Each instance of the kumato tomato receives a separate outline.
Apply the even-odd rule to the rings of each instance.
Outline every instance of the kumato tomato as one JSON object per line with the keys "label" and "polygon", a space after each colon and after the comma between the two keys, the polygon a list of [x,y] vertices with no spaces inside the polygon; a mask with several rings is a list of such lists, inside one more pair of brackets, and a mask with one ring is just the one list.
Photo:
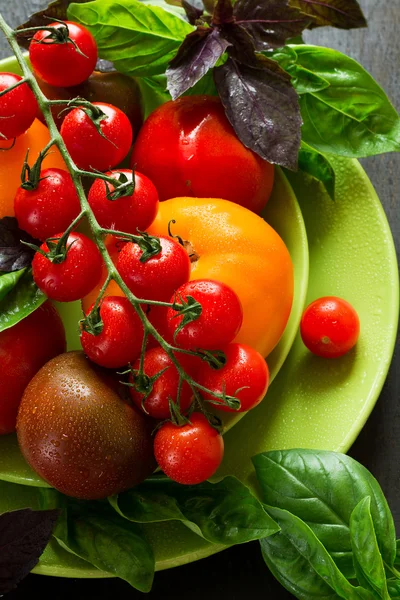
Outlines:
{"label": "kumato tomato", "polygon": [[320,298],[311,303],[306,309],[303,314],[300,326],[300,330],[303,342],[310,351],[318,356],[329,358],[336,358],[345,354],[354,347],[358,339],[360,331],[360,321],[357,313],[351,304],[344,300],[337,297],[330,296]]}
{"label": "kumato tomato", "polygon": [[154,111],[145,122],[134,145],[131,164],[152,180],[162,201],[179,196],[187,196],[209,198],[222,198],[239,204],[257,213],[261,212],[271,194],[274,178],[274,167],[242,144],[236,135],[225,114],[223,106],[218,98],[207,96],[187,96],[165,103]]}
{"label": "kumato tomato", "polygon": [[84,499],[99,499],[118,493],[139,483],[151,474],[155,466],[151,433],[154,423],[118,396],[108,377],[104,378],[101,369],[87,360],[81,352],[69,352],[51,360],[34,377],[25,391],[18,414],[17,427],[18,440],[23,456],[35,471],[52,486],[66,495]]}
{"label": "kumato tomato", "polygon": [[286,326],[290,314],[293,297],[293,267],[289,252],[279,235],[260,217],[240,206],[225,200],[211,199],[177,198],[160,203],[158,214],[148,231],[154,235],[167,235],[169,221],[175,219],[174,232],[184,240],[190,242],[195,255],[192,260],[190,279],[210,279],[223,282],[232,288],[240,299],[243,310],[243,324],[234,342],[246,344],[256,349],[265,358],[278,342]]}
{"label": "kumato tomato", "polygon": [[66,346],[65,332],[61,319],[56,310],[50,302],[47,302],[14,326],[0,332],[0,363],[1,367],[0,384],[0,434],[7,434],[15,431],[16,421],[18,408],[24,391],[29,382],[41,367],[48,361],[54,357],[65,352]]}
{"label": "kumato tomato", "polygon": [[[29,149],[28,163],[32,166],[38,158],[40,152],[46,145],[49,141],[49,131],[41,122],[36,119],[28,130],[17,138],[14,145],[10,150],[10,141],[0,141],[0,218],[7,216],[14,216],[14,199],[18,189],[21,184],[21,173],[23,164]],[[66,170],[65,164],[57,148],[53,146],[50,153],[46,156],[42,164],[42,169],[53,167]]]}
{"label": "kumato tomato", "polygon": [[181,484],[190,485],[201,483],[213,475],[222,461],[224,450],[224,444],[222,436],[211,426],[206,418],[202,413],[194,412],[190,417],[190,423],[181,426],[168,422],[164,423],[156,434],[154,442],[154,453],[158,464],[165,474],[173,480]]}
{"label": "kumato tomato", "polygon": [[58,22],[50,23],[47,27],[54,27],[58,34],[52,34],[47,29],[36,32],[32,39],[29,49],[29,57],[33,68],[43,81],[54,86],[66,87],[78,85],[87,79],[95,68],[97,60],[97,46],[94,38],[90,32],[80,24],[66,21],[62,23]]}
{"label": "kumato tomato", "polygon": [[[32,91],[27,83],[23,83],[6,93],[0,96],[0,141],[9,140],[17,137],[24,133],[32,124],[36,116],[38,108],[36,99]],[[0,93],[23,79],[22,77],[12,73],[4,72],[0,74]]]}

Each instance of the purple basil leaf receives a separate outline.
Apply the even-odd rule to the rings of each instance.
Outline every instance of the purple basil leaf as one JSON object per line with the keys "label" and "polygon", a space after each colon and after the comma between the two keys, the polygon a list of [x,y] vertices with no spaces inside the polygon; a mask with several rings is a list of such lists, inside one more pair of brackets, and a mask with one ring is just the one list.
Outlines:
{"label": "purple basil leaf", "polygon": [[21,509],[0,515],[0,596],[15,588],[22,579],[27,576],[37,563],[49,540],[59,514],[59,510],[52,510],[34,511],[30,509]]}
{"label": "purple basil leaf", "polygon": [[357,0],[289,0],[290,6],[300,9],[305,15],[312,18],[311,28],[330,25],[339,28],[346,29],[366,27],[367,23],[362,11]]}
{"label": "purple basil leaf", "polygon": [[297,93],[291,85],[290,78],[275,61],[261,56],[254,60],[252,64],[241,63],[232,55],[225,64],[215,69],[214,74],[217,89],[229,120],[242,143],[267,161],[296,170],[301,137],[301,118]]}
{"label": "purple basil leaf", "polygon": [[263,51],[284,46],[287,39],[292,38],[300,34],[310,24],[311,19],[306,17],[298,10],[287,5],[290,0],[237,0],[234,7],[234,14],[237,22],[247,29],[252,36],[257,50]]}
{"label": "purple basil leaf", "polygon": [[221,25],[225,23],[229,23],[234,21],[233,9],[232,0],[217,0],[217,1],[214,7],[213,17],[212,21],[214,25]]}
{"label": "purple basil leaf", "polygon": [[5,217],[0,220],[0,272],[11,272],[19,270],[30,265],[34,254],[32,249],[21,243],[21,240],[31,243],[38,243],[29,234],[19,229],[17,219],[13,217]]}
{"label": "purple basil leaf", "polygon": [[174,100],[179,97],[198,82],[217,62],[229,45],[229,42],[225,40],[217,29],[199,27],[197,30],[187,36],[180,47],[177,55],[170,64],[166,72],[167,78],[167,88]]}
{"label": "purple basil leaf", "polygon": [[197,20],[202,16],[204,12],[204,6],[198,7],[197,8],[193,2],[189,2],[186,0],[182,0],[182,6],[184,9],[186,13],[188,20],[190,24],[195,25]]}

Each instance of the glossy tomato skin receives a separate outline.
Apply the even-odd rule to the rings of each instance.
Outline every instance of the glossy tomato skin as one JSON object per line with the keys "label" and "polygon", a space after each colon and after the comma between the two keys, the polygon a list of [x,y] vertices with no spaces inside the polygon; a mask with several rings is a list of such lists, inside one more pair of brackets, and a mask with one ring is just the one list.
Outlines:
{"label": "glossy tomato skin", "polygon": [[[137,407],[143,411],[142,404],[144,398],[144,412],[155,419],[164,420],[171,418],[169,403],[169,398],[176,403],[179,380],[179,374],[171,359],[161,347],[157,347],[146,351],[144,359],[144,372],[150,379],[165,369],[167,370],[154,381],[152,389],[150,393],[147,397],[132,387],[129,388],[132,399]],[[190,387],[187,382],[183,382],[180,398],[180,410],[182,414],[186,413],[190,406],[193,394]],[[133,367],[134,372],[139,370],[140,360],[137,360]],[[132,375],[130,377],[130,383],[134,383],[134,379]]]}
{"label": "glossy tomato skin", "polygon": [[234,290],[222,282],[211,280],[193,280],[178,288],[175,296],[170,299],[171,304],[175,299],[179,304],[181,298],[186,302],[189,295],[202,305],[202,311],[199,317],[186,325],[176,334],[177,330],[183,319],[171,306],[167,312],[167,321],[169,330],[177,345],[188,350],[194,350],[198,348],[209,349],[217,349],[233,341],[241,328],[243,317],[243,312],[240,300]]}
{"label": "glossy tomato skin", "polygon": [[203,482],[214,474],[222,461],[224,450],[224,444],[222,436],[210,425],[203,414],[194,412],[190,417],[191,424],[181,426],[175,425],[171,422],[167,422],[157,431],[154,442],[154,452],[157,463],[167,476],[179,483],[187,485],[193,485]]}
{"label": "glossy tomato skin", "polygon": [[303,342],[312,353],[325,358],[336,358],[342,356],[351,350],[355,345],[358,339],[360,331],[360,321],[357,313],[351,304],[340,298],[332,296],[326,296],[318,299],[311,303],[306,309],[303,314],[300,326],[300,330]]}
{"label": "glossy tomato skin", "polygon": [[85,331],[81,332],[80,338],[83,349],[88,358],[97,364],[107,368],[119,368],[134,362],[140,354],[144,335],[143,326],[135,310],[127,298],[115,296],[107,296],[100,303],[100,317],[103,324],[103,330],[97,335],[93,335]]}
{"label": "glossy tomato skin", "polygon": [[0,388],[0,434],[12,433],[15,429],[18,409],[24,390],[37,371],[48,361],[54,357],[65,352],[66,342],[64,326],[56,310],[50,302],[46,302],[34,312],[11,328],[0,332],[0,363],[1,367]]}
{"label": "glossy tomato skin", "polygon": [[[149,227],[156,216],[159,202],[157,190],[149,179],[135,171],[135,189],[133,194],[115,199],[108,199],[106,189],[111,193],[115,190],[113,185],[101,179],[96,179],[90,189],[88,196],[89,203],[100,226],[104,228],[117,230],[137,235],[138,230],[143,231]],[[105,173],[117,180],[122,173],[131,182],[133,177],[131,169],[120,169]]]}
{"label": "glossy tomato skin", "polygon": [[27,232],[36,239],[44,240],[67,228],[80,212],[80,201],[70,174],[62,169],[49,168],[40,172],[41,179],[36,189],[30,190],[19,188],[14,200],[14,211],[20,228]]}
{"label": "glossy tomato skin", "polygon": [[[36,116],[38,108],[36,99],[28,84],[24,83],[0,97],[0,140],[10,140],[19,136],[25,132],[32,124]],[[12,73],[4,72],[0,74],[0,93],[22,79],[22,77]]]}
{"label": "glossy tomato skin", "polygon": [[[95,68],[97,60],[97,47],[94,37],[84,26],[68,21],[63,22],[68,26],[70,39],[75,43],[57,43],[52,39],[45,39],[50,35],[48,30],[39,30],[33,37],[29,49],[29,57],[33,68],[43,81],[53,86],[66,87],[78,85],[87,79]],[[54,22],[48,25],[59,30],[64,27],[63,23]],[[80,52],[76,49],[75,45],[79,48]]]}
{"label": "glossy tomato skin", "polygon": [[138,297],[142,299],[155,300],[168,302],[171,296],[181,285],[189,280],[191,267],[189,257],[185,249],[179,243],[167,236],[159,236],[162,251],[144,262],[139,262],[143,252],[136,243],[127,243],[118,255],[117,268],[121,276],[130,290]]}
{"label": "glossy tomato skin", "polygon": [[[242,344],[230,344],[220,349],[225,353],[226,363],[223,367],[217,370],[203,362],[196,375],[197,382],[213,392],[222,394],[224,390],[227,395],[234,396],[240,400],[241,406],[238,411],[230,408],[223,404],[216,406],[220,410],[228,412],[245,412],[257,406],[263,399],[267,391],[269,382],[269,369],[263,357],[256,351],[250,347]],[[215,401],[217,399],[210,394],[203,393],[204,398]]]}
{"label": "glossy tomato skin", "polygon": [[100,122],[101,136],[87,114],[81,108],[75,108],[66,115],[61,127],[61,134],[69,152],[76,165],[81,169],[104,171],[111,169],[117,165],[125,158],[132,144],[132,128],[126,115],[119,109],[109,104],[93,101],[93,105],[97,106],[104,112],[105,116]]}
{"label": "glossy tomato skin", "polygon": [[242,144],[237,137],[225,114],[222,104],[218,98],[207,96],[186,96],[166,103],[154,111],[148,118],[140,131],[134,146],[131,164],[151,179],[156,187],[161,201],[180,196],[223,198],[244,206],[259,214],[268,200],[272,190],[274,178],[274,167]]}
{"label": "glossy tomato skin", "polygon": [[[21,184],[21,176],[22,166],[29,150],[28,162],[32,166],[40,153],[49,141],[49,130],[41,123],[36,119],[28,130],[16,139],[13,148],[6,150],[10,145],[10,141],[0,141],[0,218],[14,215],[14,202],[15,196]],[[42,165],[43,169],[51,167],[65,169],[66,167],[57,148],[53,147],[51,152],[45,158]]]}
{"label": "glossy tomato skin", "polygon": [[18,414],[17,425],[18,440],[23,456],[35,471],[53,487],[69,496],[85,499],[100,499],[122,491],[142,482],[154,469],[155,465],[151,432],[155,424],[121,398],[116,392],[109,375],[104,377],[102,370],[85,358],[82,352],[68,352],[57,357],[46,364],[34,377],[25,391]]}
{"label": "glossy tomato skin", "polygon": [[[89,293],[98,282],[101,276],[102,268],[102,260],[99,250],[92,240],[80,233],[73,232],[68,235],[67,246],[68,250],[65,258],[61,263],[52,262],[40,253],[36,252],[32,264],[33,278],[38,287],[51,299],[63,302],[79,300]],[[43,252],[47,253],[49,249],[46,241],[40,247]],[[59,233],[53,237],[57,240],[63,235]]]}

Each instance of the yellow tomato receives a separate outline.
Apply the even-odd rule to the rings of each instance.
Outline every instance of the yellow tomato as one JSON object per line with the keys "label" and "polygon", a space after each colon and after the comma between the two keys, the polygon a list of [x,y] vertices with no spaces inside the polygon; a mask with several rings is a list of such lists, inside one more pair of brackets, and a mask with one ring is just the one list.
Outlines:
{"label": "yellow tomato", "polygon": [[190,198],[174,198],[160,203],[158,215],[148,231],[154,235],[168,235],[168,223],[172,220],[177,221],[172,226],[172,233],[178,235],[184,240],[190,242],[198,258],[192,265],[191,279],[200,279],[207,278],[221,281],[232,287],[238,295],[242,303],[244,314],[243,325],[235,341],[248,344],[259,351],[263,356],[267,356],[277,344],[286,326],[292,305],[294,284],[292,263],[288,250],[279,235],[260,217],[239,205],[225,200]]}
{"label": "yellow tomato", "polygon": [[[14,215],[14,198],[17,190],[21,182],[21,173],[26,154],[29,148],[29,164],[33,165],[38,156],[40,151],[44,148],[50,139],[48,130],[40,121],[35,120],[30,129],[16,139],[14,146],[10,150],[10,141],[0,141],[0,218]],[[53,146],[51,152],[43,162],[43,168],[53,167],[58,168],[66,168],[63,160],[58,150]]]}

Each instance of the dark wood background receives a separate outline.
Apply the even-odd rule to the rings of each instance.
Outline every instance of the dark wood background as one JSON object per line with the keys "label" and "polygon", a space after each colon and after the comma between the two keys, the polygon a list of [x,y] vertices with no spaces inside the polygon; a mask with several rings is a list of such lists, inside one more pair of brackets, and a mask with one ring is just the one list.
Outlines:
{"label": "dark wood background", "polygon": [[[273,578],[264,564],[257,543],[252,543],[230,549],[209,558],[186,566],[156,574],[153,590],[147,597],[153,600],[173,598],[240,600],[246,598],[253,600],[263,600],[268,597],[277,600],[286,600],[292,598]],[[325,28],[315,30],[307,35],[307,41],[320,45],[333,47],[351,56],[360,62],[384,88],[396,108],[400,110],[400,0],[359,0],[369,22],[369,28],[347,32]],[[377,404],[364,429],[351,450],[350,454],[364,464],[380,481],[393,512],[400,538],[400,371],[399,343],[395,355],[385,386]],[[78,600],[99,595],[116,599],[139,599],[141,595],[124,582],[113,579],[105,580],[69,580],[30,575],[15,592],[9,593],[10,600],[26,599],[28,595],[61,600],[74,597]],[[362,162],[379,195],[391,226],[398,253],[400,248],[400,155],[391,154],[366,159]],[[11,25],[21,24],[32,11],[47,6],[45,0],[0,0],[0,10]],[[6,41],[0,38],[0,59],[9,54]]]}

